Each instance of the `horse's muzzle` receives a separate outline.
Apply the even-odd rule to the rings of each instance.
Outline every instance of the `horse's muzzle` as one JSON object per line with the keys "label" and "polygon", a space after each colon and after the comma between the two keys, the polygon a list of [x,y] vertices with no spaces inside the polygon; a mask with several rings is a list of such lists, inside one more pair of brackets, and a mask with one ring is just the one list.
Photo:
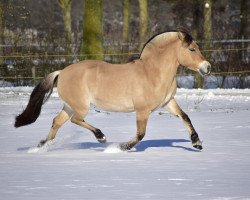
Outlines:
{"label": "horse's muzzle", "polygon": [[204,61],[199,65],[198,70],[199,72],[202,76],[209,75],[211,71],[211,65],[208,61]]}

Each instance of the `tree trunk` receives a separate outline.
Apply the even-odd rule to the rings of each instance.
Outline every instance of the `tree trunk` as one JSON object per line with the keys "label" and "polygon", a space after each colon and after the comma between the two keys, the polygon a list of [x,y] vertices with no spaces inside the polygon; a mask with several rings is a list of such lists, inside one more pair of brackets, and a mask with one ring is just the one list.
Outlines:
{"label": "tree trunk", "polygon": [[194,1],[192,2],[193,10],[194,10],[193,13],[193,20],[192,31],[192,35],[196,40],[200,40],[203,36],[202,27],[202,17],[203,19],[202,7],[203,3],[200,1]]}
{"label": "tree trunk", "polygon": [[[206,59],[210,60],[210,58],[211,54],[209,50],[210,50],[211,41],[212,37],[212,15],[211,17],[212,11],[212,0],[204,0],[204,23],[203,27],[204,35],[204,42],[205,40],[204,50],[206,50],[204,54],[204,55],[206,58]],[[196,73],[195,75],[196,83],[196,88],[202,88],[203,86],[203,81],[204,81],[200,74]]]}
{"label": "tree trunk", "polygon": [[81,59],[97,59],[102,60],[103,58],[103,35],[102,20],[102,16],[103,12],[102,9],[103,5],[102,4],[102,0],[86,0],[84,1],[83,10],[83,31],[81,53]]}
{"label": "tree trunk", "polygon": [[[247,0],[241,0],[241,12],[240,17],[241,21],[240,30],[240,35],[241,39],[246,39],[247,37],[247,18],[248,20],[247,12],[248,14]],[[239,50],[241,61],[243,61],[244,63],[245,57],[245,51],[243,50],[240,52]],[[245,47],[245,43],[243,41],[242,43],[242,49],[246,48]]]}
{"label": "tree trunk", "polygon": [[130,7],[130,0],[123,0],[123,38],[124,42],[128,42],[129,32],[129,23]]}
{"label": "tree trunk", "polygon": [[139,4],[140,12],[139,16],[140,24],[139,33],[140,41],[139,39],[140,43],[140,48],[141,50],[143,46],[144,46],[146,34],[147,34],[148,24],[148,0],[139,0]]}
{"label": "tree trunk", "polygon": [[248,9],[247,4],[247,0],[241,0],[241,16],[240,14],[241,24],[240,33],[241,37],[242,37],[246,38],[247,34],[247,21],[248,15],[247,17],[248,12],[247,7]]}
{"label": "tree trunk", "polygon": [[4,42],[3,35],[4,31],[3,18],[3,4],[0,0],[0,66],[3,62],[4,58],[2,57],[3,55],[3,46],[2,46]]}
{"label": "tree trunk", "polygon": [[205,0],[204,3],[204,38],[206,43],[205,44],[205,48],[207,51],[210,47],[210,45],[212,34],[212,15],[211,17],[212,11],[212,0]]}
{"label": "tree trunk", "polygon": [[67,43],[70,45],[72,41],[72,38],[71,33],[72,35],[71,28],[71,6],[72,0],[58,0],[58,2],[61,7],[63,11],[64,24],[65,28],[65,34]]}

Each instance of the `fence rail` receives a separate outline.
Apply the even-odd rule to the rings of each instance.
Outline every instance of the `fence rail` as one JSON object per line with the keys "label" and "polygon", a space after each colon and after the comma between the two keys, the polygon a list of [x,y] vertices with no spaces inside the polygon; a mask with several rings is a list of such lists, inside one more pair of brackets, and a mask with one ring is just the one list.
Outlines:
{"label": "fence rail", "polygon": [[[64,48],[62,44],[57,46],[53,45],[43,46],[30,44],[26,46],[18,45],[15,46],[11,45],[2,45],[4,51],[4,55],[0,55],[0,59],[3,63],[0,67],[0,87],[7,83],[9,83],[15,86],[24,85],[33,85],[49,73],[53,71],[61,69],[70,64],[79,61],[81,57],[88,59],[89,57],[102,55],[107,62],[123,63],[128,61],[130,57],[139,57],[140,53],[137,48],[134,47],[137,45],[128,43],[124,44],[117,44],[113,45],[105,44],[105,54],[81,54],[74,51],[76,53],[65,53],[66,47]],[[212,76],[229,76],[248,77],[250,74],[250,39],[232,39],[230,40],[215,40],[209,42],[211,48],[202,50],[203,53],[213,65],[213,69]],[[179,76],[193,74],[191,71],[187,71],[184,67],[177,71]],[[199,42],[201,49],[204,48],[204,44],[208,44],[208,40],[204,42]],[[60,51],[55,50],[60,48]],[[72,45],[74,48],[76,45]]]}
{"label": "fence rail", "polygon": [[[139,52],[129,52],[125,53],[112,53],[94,54],[32,54],[14,55],[0,55],[0,58],[31,58],[48,57],[80,57],[97,56],[101,55],[104,56],[116,56],[133,55],[138,55],[141,53]],[[226,49],[213,49],[201,50],[201,52],[214,52],[221,51],[219,52],[228,51],[250,51],[250,48],[230,48]]]}

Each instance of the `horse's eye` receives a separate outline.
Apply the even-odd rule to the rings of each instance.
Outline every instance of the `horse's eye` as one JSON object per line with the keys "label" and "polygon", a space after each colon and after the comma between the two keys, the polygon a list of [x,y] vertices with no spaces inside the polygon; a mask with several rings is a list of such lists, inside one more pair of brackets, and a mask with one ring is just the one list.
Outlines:
{"label": "horse's eye", "polygon": [[196,52],[194,51],[197,49],[193,48],[188,49],[192,52]]}

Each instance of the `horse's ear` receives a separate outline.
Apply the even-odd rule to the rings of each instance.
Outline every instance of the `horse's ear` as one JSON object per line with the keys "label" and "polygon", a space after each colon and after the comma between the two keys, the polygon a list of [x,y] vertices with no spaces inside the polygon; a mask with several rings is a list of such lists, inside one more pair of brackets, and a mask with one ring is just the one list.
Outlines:
{"label": "horse's ear", "polygon": [[178,33],[178,38],[183,42],[181,43],[185,46],[188,46],[192,43],[193,39],[191,35],[190,36],[187,32],[181,31],[176,32]]}
{"label": "horse's ear", "polygon": [[183,33],[180,31],[176,32],[178,33],[178,38],[183,42],[185,37]]}
{"label": "horse's ear", "polygon": [[183,32],[179,31],[177,32],[178,34],[178,38],[182,41],[182,45],[186,47],[189,45],[185,42],[185,34]]}

